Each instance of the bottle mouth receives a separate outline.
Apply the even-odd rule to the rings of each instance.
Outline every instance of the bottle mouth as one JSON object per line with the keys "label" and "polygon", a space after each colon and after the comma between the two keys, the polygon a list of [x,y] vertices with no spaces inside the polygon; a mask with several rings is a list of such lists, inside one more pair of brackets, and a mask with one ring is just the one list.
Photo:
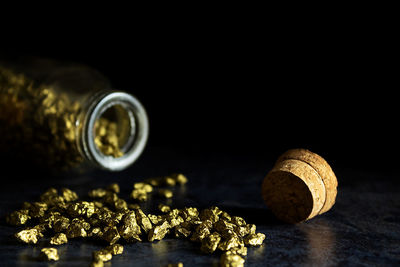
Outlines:
{"label": "bottle mouth", "polygon": [[141,103],[133,96],[128,93],[117,91],[96,94],[93,101],[89,101],[92,103],[89,108],[83,124],[83,147],[84,153],[88,159],[100,168],[112,171],[117,171],[125,169],[137,160],[143,151],[147,141],[149,129],[148,118],[145,110]]}

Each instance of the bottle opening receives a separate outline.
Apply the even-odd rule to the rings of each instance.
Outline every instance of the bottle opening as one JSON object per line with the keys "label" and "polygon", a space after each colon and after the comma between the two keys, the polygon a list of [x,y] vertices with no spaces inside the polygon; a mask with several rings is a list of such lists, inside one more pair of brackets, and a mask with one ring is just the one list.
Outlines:
{"label": "bottle opening", "polygon": [[124,169],[133,163],[139,157],[143,150],[147,141],[148,133],[148,121],[146,113],[143,107],[137,99],[131,95],[123,92],[106,92],[106,93],[98,95],[90,108],[83,127],[84,141],[84,151],[89,160],[104,169],[115,171]]}
{"label": "bottle opening", "polygon": [[130,111],[119,104],[107,108],[95,122],[94,135],[95,135],[94,139],[98,150],[106,156],[111,156],[116,158],[121,157],[127,152],[133,143],[135,135],[135,124],[134,115],[129,113]]}

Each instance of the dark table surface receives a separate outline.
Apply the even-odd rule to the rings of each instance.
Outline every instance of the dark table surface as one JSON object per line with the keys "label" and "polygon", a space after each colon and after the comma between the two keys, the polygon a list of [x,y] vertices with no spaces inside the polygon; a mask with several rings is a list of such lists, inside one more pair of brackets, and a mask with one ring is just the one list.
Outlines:
{"label": "dark table surface", "polygon": [[[133,183],[149,177],[165,175],[176,172],[181,172],[187,175],[189,182],[183,187],[176,187],[173,199],[169,202],[164,202],[174,207],[193,206],[203,208],[216,205],[234,215],[242,216],[247,222],[257,224],[257,231],[267,234],[265,243],[259,248],[249,248],[245,266],[310,265],[316,266],[333,265],[372,265],[387,266],[400,264],[400,183],[393,174],[358,170],[344,167],[332,166],[339,180],[337,201],[332,210],[307,222],[294,225],[284,224],[276,221],[263,202],[260,192],[261,182],[274,163],[261,156],[187,153],[171,149],[149,148],[137,162],[127,170],[117,173],[94,171],[81,175],[72,175],[65,177],[56,177],[48,176],[34,177],[32,173],[3,174],[0,198],[0,250],[1,266],[88,266],[91,261],[93,251],[103,246],[84,240],[72,240],[68,243],[59,247],[60,260],[55,263],[39,262],[37,258],[41,247],[48,246],[48,240],[44,239],[36,245],[27,245],[18,243],[13,236],[18,229],[4,224],[6,214],[20,207],[23,201],[35,201],[41,193],[50,187],[69,187],[83,197],[91,189],[117,182],[121,187],[121,197],[127,199]],[[219,262],[219,254],[205,255],[200,252],[198,244],[179,239],[167,238],[155,243],[146,242],[125,245],[124,255],[115,256],[106,266],[164,266],[170,263],[184,262],[184,266],[217,266]],[[159,200],[153,199],[143,205],[145,210],[152,210]]]}

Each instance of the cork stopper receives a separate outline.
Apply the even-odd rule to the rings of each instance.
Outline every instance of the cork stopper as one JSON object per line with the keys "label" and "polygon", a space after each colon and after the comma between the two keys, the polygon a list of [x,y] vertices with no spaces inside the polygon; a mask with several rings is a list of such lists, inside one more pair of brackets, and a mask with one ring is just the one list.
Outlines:
{"label": "cork stopper", "polygon": [[280,156],[272,169],[265,178],[262,185],[262,195],[267,205],[280,220],[290,223],[298,223],[312,218],[327,211],[334,205],[337,193],[337,179],[333,171],[327,162],[320,156],[306,149],[291,149]]}

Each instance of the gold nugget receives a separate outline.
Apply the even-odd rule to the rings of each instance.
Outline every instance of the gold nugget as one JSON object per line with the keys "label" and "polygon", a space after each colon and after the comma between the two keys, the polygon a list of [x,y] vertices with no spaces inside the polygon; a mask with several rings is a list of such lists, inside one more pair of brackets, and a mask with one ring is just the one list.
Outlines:
{"label": "gold nugget", "polygon": [[60,216],[56,218],[55,219],[53,223],[53,230],[58,233],[59,232],[67,231],[67,230],[69,227],[70,223],[70,219],[66,217]]}
{"label": "gold nugget", "polygon": [[27,209],[23,209],[21,210],[15,211],[10,214],[6,217],[6,222],[11,225],[22,225],[26,223],[31,217],[29,215],[29,210]]}
{"label": "gold nugget", "polygon": [[40,258],[43,260],[52,261],[50,260],[57,261],[59,260],[59,257],[58,252],[56,248],[43,248],[42,250],[41,248]]}
{"label": "gold nugget", "polygon": [[136,216],[134,211],[129,211],[122,217],[121,221],[122,225],[120,225],[118,230],[120,235],[124,240],[128,242],[141,241],[140,234],[141,236],[141,229],[139,225],[137,223]]}
{"label": "gold nugget", "polygon": [[115,244],[111,245],[107,247],[106,246],[106,250],[107,250],[113,255],[117,255],[122,254],[124,249],[122,245],[118,244]]}
{"label": "gold nugget", "polygon": [[173,192],[171,190],[167,189],[159,189],[158,194],[159,192],[159,195],[165,198],[172,198],[173,194]]}
{"label": "gold nugget", "polygon": [[183,185],[187,183],[188,181],[187,177],[185,175],[181,174],[172,174],[171,176],[175,181],[177,183],[181,185]]}
{"label": "gold nugget", "polygon": [[182,226],[179,226],[175,227],[175,237],[180,238],[188,238],[192,232],[188,229]]}
{"label": "gold nugget", "polygon": [[45,213],[48,209],[48,205],[45,203],[39,202],[35,202],[30,204],[29,213],[32,218],[39,218],[43,217]]}
{"label": "gold nugget", "polygon": [[32,244],[36,244],[38,240],[40,234],[38,230],[34,228],[30,228],[32,229],[26,229],[19,232],[15,235],[17,239],[25,243]]}
{"label": "gold nugget", "polygon": [[244,260],[241,256],[234,254],[223,253],[221,257],[220,264],[221,267],[243,267],[244,265]]}
{"label": "gold nugget", "polygon": [[117,124],[101,116],[95,123],[95,143],[101,152],[106,155],[112,156],[116,158],[123,156],[123,152],[120,149],[118,134],[117,129]]}
{"label": "gold nugget", "polygon": [[68,242],[67,236],[63,233],[58,233],[50,239],[50,244],[55,245],[60,245],[64,244]]}
{"label": "gold nugget", "polygon": [[102,236],[100,237],[104,240],[107,241],[111,245],[116,243],[120,238],[120,236],[118,230],[116,226],[112,226],[114,227],[106,227]]}
{"label": "gold nugget", "polygon": [[139,208],[140,209],[135,209],[135,213],[136,217],[138,223],[147,234],[152,228],[152,224],[149,218],[145,215],[143,211]]}
{"label": "gold nugget", "polygon": [[163,239],[168,232],[169,228],[169,223],[166,221],[165,221],[160,225],[158,225],[154,227],[149,231],[148,238],[149,241],[152,242],[155,240],[159,240]]}
{"label": "gold nugget", "polygon": [[136,183],[135,182],[133,191],[131,193],[131,198],[132,198],[139,201],[146,201],[148,198],[147,194],[153,191],[153,187],[149,184],[141,182],[140,183]]}
{"label": "gold nugget", "polygon": [[68,227],[66,234],[68,238],[86,237],[87,236],[87,232],[86,231],[90,229],[90,224],[85,221],[84,219],[80,218],[74,218]]}
{"label": "gold nugget", "polygon": [[241,238],[236,235],[235,233],[230,233],[224,240],[218,244],[218,248],[223,251],[225,251],[229,250],[233,248],[244,246],[244,244]]}
{"label": "gold nugget", "polygon": [[99,189],[94,189],[90,191],[89,191],[88,195],[90,196],[88,197],[95,198],[101,198],[105,196],[107,192],[108,191],[102,188],[97,188]]}
{"label": "gold nugget", "polygon": [[191,237],[190,241],[200,242],[209,235],[212,227],[212,222],[208,220],[204,221],[202,221],[195,229],[193,234]]}
{"label": "gold nugget", "polygon": [[93,253],[93,257],[94,261],[100,261],[104,262],[109,261],[112,259],[112,254],[109,250],[105,249],[101,249],[103,250],[95,251]]}
{"label": "gold nugget", "polygon": [[142,190],[147,193],[149,193],[153,191],[153,187],[149,184],[141,182],[137,183],[134,184],[134,189],[138,189]]}
{"label": "gold nugget", "polygon": [[216,232],[214,232],[202,240],[201,251],[205,253],[212,253],[216,250],[219,243],[221,239],[221,235]]}
{"label": "gold nugget", "polygon": [[261,233],[256,233],[258,234],[251,234],[245,237],[244,240],[245,244],[249,246],[260,246],[263,242],[265,238],[265,234]]}
{"label": "gold nugget", "polygon": [[231,250],[226,251],[226,254],[238,254],[236,255],[246,256],[247,254],[247,247],[243,246],[241,247],[237,247],[229,249]]}
{"label": "gold nugget", "polygon": [[166,213],[172,210],[171,209],[168,205],[167,205],[160,203],[158,206],[158,208],[161,212]]}
{"label": "gold nugget", "polygon": [[186,184],[188,180],[187,177],[182,174],[173,174],[166,176],[162,177],[150,178],[146,180],[145,181],[145,182],[150,184],[153,186],[176,186],[174,185],[179,184],[181,185]]}
{"label": "gold nugget", "polygon": [[67,188],[62,188],[61,190],[61,194],[65,201],[67,202],[76,201],[78,199],[78,195],[73,191]]}
{"label": "gold nugget", "polygon": [[111,191],[118,194],[119,192],[120,194],[120,188],[118,184],[116,183],[112,183],[114,184],[110,184],[109,187],[108,185],[106,189],[109,191]]}

